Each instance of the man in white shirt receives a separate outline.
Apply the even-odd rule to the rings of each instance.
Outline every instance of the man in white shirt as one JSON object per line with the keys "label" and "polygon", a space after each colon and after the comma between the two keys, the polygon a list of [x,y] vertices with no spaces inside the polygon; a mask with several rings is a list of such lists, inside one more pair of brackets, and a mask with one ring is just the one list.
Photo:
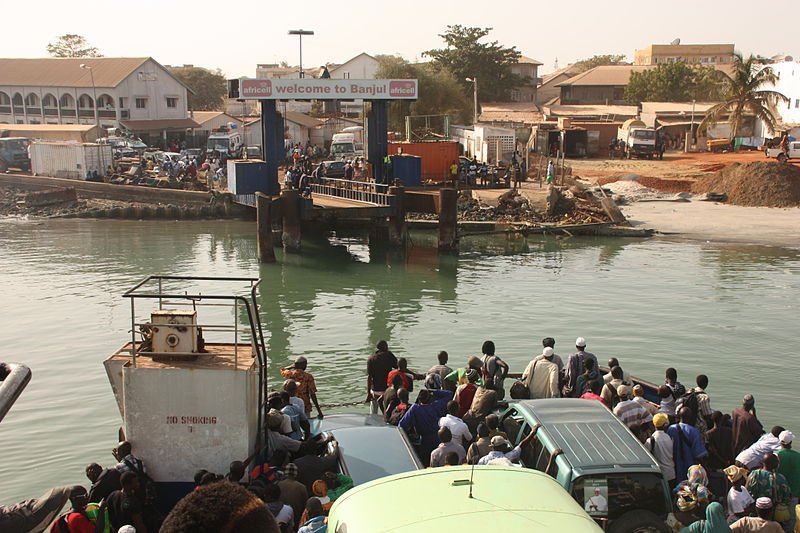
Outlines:
{"label": "man in white shirt", "polygon": [[509,441],[501,435],[495,435],[490,442],[491,451],[485,456],[480,459],[477,464],[482,465],[488,464],[495,459],[504,458],[513,462],[519,460],[523,447],[532,440],[536,433],[535,431],[531,431],[515,448],[511,449],[511,445]]}
{"label": "man in white shirt", "polygon": [[594,488],[594,495],[587,499],[585,503],[585,511],[592,513],[608,513],[608,506],[607,499],[603,497],[599,488]]}
{"label": "man in white shirt", "polygon": [[658,413],[653,417],[654,433],[645,442],[645,448],[654,456],[658,463],[664,477],[668,482],[670,487],[674,486],[676,476],[673,455],[674,451],[672,438],[666,433],[666,429],[669,425],[669,419],[667,415],[663,413]]}
{"label": "man in white shirt", "polygon": [[759,469],[763,464],[763,458],[765,454],[771,454],[781,449],[779,438],[780,433],[785,430],[783,427],[777,426],[772,428],[771,432],[763,435],[753,444],[738,454],[735,459],[737,466],[741,466],[750,470]]}
{"label": "man in white shirt", "polygon": [[459,405],[457,401],[452,400],[447,403],[447,414],[439,419],[439,428],[449,428],[453,442],[466,447],[468,443],[472,441],[473,437],[468,427],[458,415],[459,409]]}
{"label": "man in white shirt", "polygon": [[529,389],[531,399],[554,398],[560,396],[559,383],[559,370],[557,364],[553,361],[554,353],[552,348],[547,347],[543,349],[541,356],[536,358],[529,363],[522,375],[522,381]]}
{"label": "man in white shirt", "polygon": [[724,469],[724,472],[731,485],[731,487],[727,495],[728,523],[730,524],[743,517],[748,515],[755,502],[747,489],[743,484],[746,481],[748,473],[746,469],[732,465]]}

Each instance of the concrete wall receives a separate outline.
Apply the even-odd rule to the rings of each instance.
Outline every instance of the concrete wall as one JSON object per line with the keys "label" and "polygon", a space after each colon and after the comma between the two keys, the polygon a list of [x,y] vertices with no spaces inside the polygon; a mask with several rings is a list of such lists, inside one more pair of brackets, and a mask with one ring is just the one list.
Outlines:
{"label": "concrete wall", "polygon": [[0,187],[8,187],[32,191],[47,189],[55,187],[73,187],[81,198],[98,198],[142,203],[188,205],[207,205],[211,195],[206,192],[165,189],[160,189],[138,186],[117,185],[59,178],[13,174],[0,174]]}
{"label": "concrete wall", "polygon": [[254,448],[257,431],[257,373],[253,364],[249,371],[217,368],[148,368],[127,366],[123,368],[123,401],[125,433],[135,452],[146,464],[150,475],[157,481],[191,482],[195,472],[202,468],[215,472],[226,472],[231,461],[248,457]]}

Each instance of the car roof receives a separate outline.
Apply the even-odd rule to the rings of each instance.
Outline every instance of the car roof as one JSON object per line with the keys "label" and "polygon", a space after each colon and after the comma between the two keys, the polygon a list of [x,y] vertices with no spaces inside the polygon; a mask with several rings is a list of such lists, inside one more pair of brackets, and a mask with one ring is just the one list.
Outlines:
{"label": "car roof", "polygon": [[327,416],[318,426],[319,430],[332,433],[339,445],[347,473],[357,485],[390,475],[417,470],[423,467],[401,429],[386,423],[381,416],[365,414],[344,414]]}
{"label": "car roof", "polygon": [[[474,467],[464,466],[434,468],[382,478],[348,491],[338,498],[329,514],[329,531],[359,531],[408,533],[433,531],[439,528],[450,529],[457,527],[460,533],[498,531],[543,531],[547,530],[594,533],[602,531],[575,500],[551,477],[530,469],[487,465]],[[470,498],[470,478],[472,491]]]}
{"label": "car roof", "polygon": [[553,448],[561,448],[564,452],[562,458],[568,461],[573,468],[586,470],[603,468],[608,469],[627,467],[659,471],[658,465],[638,440],[616,416],[600,402],[575,398],[556,398],[558,399],[525,400],[509,405],[526,414],[528,418],[542,424],[538,434],[543,434]]}

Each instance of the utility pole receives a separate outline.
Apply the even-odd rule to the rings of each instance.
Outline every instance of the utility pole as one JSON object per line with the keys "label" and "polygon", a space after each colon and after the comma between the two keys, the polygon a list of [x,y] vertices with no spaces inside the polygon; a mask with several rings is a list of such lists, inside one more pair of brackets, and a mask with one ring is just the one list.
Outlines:
{"label": "utility pole", "polygon": [[298,29],[300,30],[289,30],[288,35],[297,35],[299,38],[299,64],[300,70],[299,77],[304,79],[304,74],[302,60],[302,39],[303,35],[314,35],[314,31],[309,30]]}
{"label": "utility pole", "polygon": [[93,76],[93,68],[86,64],[80,64],[81,69],[89,70],[93,92],[93,106],[95,117],[95,124],[99,129],[99,114],[97,106],[98,106],[96,91],[96,88]]}
{"label": "utility pole", "polygon": [[478,104],[477,77],[473,76],[472,78],[465,78],[465,81],[473,83],[473,112],[474,110],[473,117],[474,115],[473,123],[474,125],[478,123]]}

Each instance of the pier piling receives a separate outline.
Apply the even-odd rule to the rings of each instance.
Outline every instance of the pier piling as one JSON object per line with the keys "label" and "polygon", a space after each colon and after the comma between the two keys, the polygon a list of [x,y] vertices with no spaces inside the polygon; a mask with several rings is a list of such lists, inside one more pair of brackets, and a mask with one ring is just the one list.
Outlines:
{"label": "pier piling", "polygon": [[273,263],[276,261],[274,249],[274,245],[272,227],[272,199],[268,196],[260,192],[256,194],[257,210],[258,254],[260,263]]}
{"label": "pier piling", "polygon": [[456,190],[451,188],[442,188],[439,192],[439,225],[438,248],[440,252],[458,252],[457,220],[457,202],[458,196]]}

